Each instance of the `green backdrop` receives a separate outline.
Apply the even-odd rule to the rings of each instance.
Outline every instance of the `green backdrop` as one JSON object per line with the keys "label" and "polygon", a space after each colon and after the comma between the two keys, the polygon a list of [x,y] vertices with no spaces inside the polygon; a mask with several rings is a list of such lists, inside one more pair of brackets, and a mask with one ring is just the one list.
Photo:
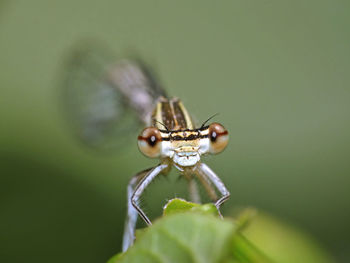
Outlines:
{"label": "green backdrop", "polygon": [[[70,132],[59,105],[62,66],[71,48],[79,42],[95,40],[105,44],[118,55],[132,51],[140,54],[154,65],[169,93],[182,99],[199,122],[219,111],[217,119],[230,131],[231,139],[228,149],[220,155],[206,158],[206,162],[214,169],[227,185],[232,194],[224,209],[225,215],[238,206],[254,206],[298,226],[313,236],[341,262],[350,261],[350,181],[349,177],[350,109],[350,30],[350,1],[273,1],[117,1],[64,0],[58,1],[26,0],[4,1],[0,1],[0,229],[0,262],[103,262],[120,250],[125,210],[127,182],[134,173],[154,165],[157,161],[146,159],[137,151],[136,134],[131,137],[129,146],[116,155],[99,154],[80,146]],[[146,194],[147,210],[154,216],[159,215],[166,200],[175,196],[185,196],[185,185],[174,172],[167,180],[159,179]]]}

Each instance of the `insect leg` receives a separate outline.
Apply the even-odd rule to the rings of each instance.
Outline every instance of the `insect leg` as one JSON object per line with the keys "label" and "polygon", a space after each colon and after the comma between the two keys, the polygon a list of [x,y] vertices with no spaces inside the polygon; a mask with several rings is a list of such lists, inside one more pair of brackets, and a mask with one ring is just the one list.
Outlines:
{"label": "insect leg", "polygon": [[208,177],[197,171],[195,174],[196,174],[199,180],[204,187],[209,197],[212,201],[216,201],[218,198],[217,194],[214,187],[213,186],[211,182],[208,178]]}
{"label": "insect leg", "polygon": [[135,188],[138,184],[153,168],[148,169],[140,172],[133,176],[128,185],[127,190],[127,214],[125,222],[123,238],[123,243],[122,248],[124,253],[132,244],[133,244],[137,219],[138,213],[136,209],[133,206],[131,202],[131,198]]}
{"label": "insect leg", "polygon": [[131,203],[132,205],[137,211],[142,218],[148,225],[152,224],[148,217],[146,215],[139,206],[138,202],[143,192],[152,181],[158,175],[164,170],[168,168],[168,164],[160,164],[154,168],[145,176],[143,178],[140,182],[136,187],[134,192],[131,197]]}
{"label": "insect leg", "polygon": [[188,180],[189,194],[191,202],[198,203],[200,203],[201,202],[199,193],[198,189],[198,185],[195,179],[193,178],[192,178]]}
{"label": "insect leg", "polygon": [[221,194],[222,196],[218,199],[215,202],[215,206],[216,206],[218,210],[220,215],[221,215],[220,211],[220,207],[225,201],[229,199],[230,195],[229,191],[227,189],[224,184],[221,180],[206,164],[202,163],[200,163],[195,171],[199,177],[207,178],[209,182],[211,182],[218,190]]}

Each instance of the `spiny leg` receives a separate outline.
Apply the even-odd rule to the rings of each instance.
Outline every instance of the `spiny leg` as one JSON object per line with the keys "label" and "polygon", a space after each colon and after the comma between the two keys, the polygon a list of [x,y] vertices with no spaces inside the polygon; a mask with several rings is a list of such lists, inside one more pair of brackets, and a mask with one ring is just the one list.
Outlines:
{"label": "spiny leg", "polygon": [[138,213],[147,224],[150,225],[152,224],[150,220],[139,206],[138,203],[143,192],[152,181],[158,175],[164,170],[168,168],[168,164],[160,164],[154,168],[145,176],[143,178],[136,187],[134,192],[131,197],[131,202],[132,206],[136,209]]}
{"label": "spiny leg", "polygon": [[191,202],[198,203],[202,202],[201,201],[201,200],[198,189],[198,185],[195,179],[193,178],[192,178],[188,180],[189,194]]}
{"label": "spiny leg", "polygon": [[134,192],[135,188],[139,183],[153,168],[149,168],[134,175],[130,181],[127,188],[127,212],[124,229],[123,239],[123,243],[122,248],[124,253],[132,244],[133,244],[137,219],[138,214],[137,210],[133,207],[131,202],[131,198]]}
{"label": "spiny leg", "polygon": [[218,196],[211,182],[208,178],[208,177],[199,172],[196,172],[196,174],[199,180],[204,187],[210,199],[215,202],[218,198]]}
{"label": "spiny leg", "polygon": [[224,184],[221,180],[206,164],[202,163],[200,163],[195,171],[198,176],[200,177],[207,178],[209,182],[211,182],[218,190],[221,194],[222,195],[219,199],[215,200],[215,205],[217,208],[220,215],[221,216],[220,210],[220,206],[227,200],[229,199],[230,195],[229,191],[227,189]]}
{"label": "spiny leg", "polygon": [[191,202],[198,203],[198,205],[201,201],[197,182],[193,176],[193,171],[188,169],[183,171],[182,170],[181,177],[178,178],[184,177],[187,181],[188,184],[189,198]]}

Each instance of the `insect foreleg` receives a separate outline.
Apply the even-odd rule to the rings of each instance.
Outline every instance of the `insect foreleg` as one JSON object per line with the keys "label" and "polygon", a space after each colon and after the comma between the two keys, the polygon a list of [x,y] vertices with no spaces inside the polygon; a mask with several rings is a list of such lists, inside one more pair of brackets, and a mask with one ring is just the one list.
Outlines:
{"label": "insect foreleg", "polygon": [[138,213],[136,209],[132,206],[131,199],[132,195],[134,192],[135,188],[139,183],[153,168],[148,169],[140,172],[133,176],[128,185],[127,190],[127,212],[124,229],[123,240],[123,244],[122,246],[123,252],[125,251],[133,244],[137,219]]}
{"label": "insect foreleg", "polygon": [[219,199],[215,200],[215,206],[216,206],[218,210],[220,215],[221,215],[220,211],[220,207],[225,201],[229,199],[230,195],[229,191],[227,189],[224,184],[221,180],[206,164],[202,163],[200,163],[197,167],[195,171],[198,176],[200,177],[207,178],[209,182],[211,182],[217,189],[221,194],[222,195]]}
{"label": "insect foreleg", "polygon": [[138,203],[143,192],[152,181],[158,175],[164,170],[168,168],[168,164],[160,164],[154,168],[150,171],[149,171],[147,175],[143,177],[143,178],[140,182],[136,187],[134,192],[131,197],[131,203],[132,205],[137,211],[142,218],[148,225],[152,224],[148,217],[145,214],[141,208],[140,208]]}

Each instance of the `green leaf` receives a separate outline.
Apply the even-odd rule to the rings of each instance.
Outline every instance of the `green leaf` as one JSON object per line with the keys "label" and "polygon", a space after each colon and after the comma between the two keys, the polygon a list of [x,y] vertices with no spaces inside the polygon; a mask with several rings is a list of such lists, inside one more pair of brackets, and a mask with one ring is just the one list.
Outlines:
{"label": "green leaf", "polygon": [[265,263],[272,263],[271,259],[266,256],[263,252],[258,249],[246,238],[240,233],[238,232],[237,231],[235,235],[233,235],[231,251],[234,259],[241,263],[250,263],[254,262]]}
{"label": "green leaf", "polygon": [[241,231],[242,235],[266,254],[275,262],[292,263],[298,262],[317,263],[328,263],[335,262],[333,258],[320,245],[314,238],[297,228],[265,213],[260,212],[250,222],[248,226]]}
{"label": "green leaf", "polygon": [[220,262],[228,255],[230,240],[234,231],[234,226],[231,221],[222,220],[212,215],[197,213],[179,213],[170,215],[158,221],[144,232],[141,238],[124,254],[108,262],[110,263],[123,262],[123,263],[140,262],[179,262],[188,263],[192,262],[205,263]]}
{"label": "green leaf", "polygon": [[201,205],[194,203],[192,203],[182,199],[177,198],[169,201],[165,206],[163,211],[163,215],[165,216],[170,215],[175,213],[188,212],[188,211],[199,212],[206,214],[218,215],[218,213],[217,209],[214,204],[207,204]]}
{"label": "green leaf", "polygon": [[[109,260],[108,263],[159,262],[189,262],[208,263],[223,262],[271,262],[264,259],[254,246],[241,237],[236,234],[236,227],[232,220],[226,219],[219,219],[216,207],[212,204],[199,205],[180,199],[173,199],[164,207],[164,218],[155,221],[154,225],[142,231],[142,235],[137,235],[138,240],[135,243],[126,253],[117,255]],[[241,256],[246,261],[234,261],[234,256],[233,249],[236,254]],[[252,260],[252,255],[258,255],[253,261]]]}
{"label": "green leaf", "polygon": [[153,226],[137,231],[135,244],[125,253],[118,254],[110,259],[107,263],[146,263],[150,262],[169,263],[176,262],[187,263],[243,263],[302,262],[329,263],[333,261],[324,250],[318,248],[317,244],[299,232],[275,219],[259,214],[256,210],[251,208],[244,210],[236,216],[236,220],[219,218],[216,207],[212,204],[199,205],[180,199],[172,199],[164,208],[163,217],[155,221]]}

